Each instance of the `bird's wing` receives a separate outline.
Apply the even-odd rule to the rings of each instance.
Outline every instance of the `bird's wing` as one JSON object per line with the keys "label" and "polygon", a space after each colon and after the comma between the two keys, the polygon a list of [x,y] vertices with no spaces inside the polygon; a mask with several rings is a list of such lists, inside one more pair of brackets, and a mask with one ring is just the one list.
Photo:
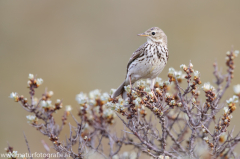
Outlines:
{"label": "bird's wing", "polygon": [[131,63],[139,57],[141,57],[142,54],[143,56],[145,45],[144,43],[143,45],[142,45],[134,52],[129,60],[128,64],[127,65],[127,71],[128,73],[128,69]]}

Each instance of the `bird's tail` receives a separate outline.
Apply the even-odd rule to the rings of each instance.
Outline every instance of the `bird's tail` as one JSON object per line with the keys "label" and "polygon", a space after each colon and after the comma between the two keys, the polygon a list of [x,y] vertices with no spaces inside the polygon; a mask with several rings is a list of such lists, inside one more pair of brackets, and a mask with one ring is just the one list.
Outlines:
{"label": "bird's tail", "polygon": [[126,99],[127,95],[127,93],[126,93],[124,88],[125,84],[125,80],[117,89],[114,93],[113,92],[112,98],[116,98],[117,96],[122,95],[123,99]]}

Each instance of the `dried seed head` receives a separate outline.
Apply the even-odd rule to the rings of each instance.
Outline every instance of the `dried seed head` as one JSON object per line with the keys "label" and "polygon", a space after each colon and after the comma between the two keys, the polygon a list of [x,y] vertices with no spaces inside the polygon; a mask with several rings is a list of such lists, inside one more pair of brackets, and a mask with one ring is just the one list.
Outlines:
{"label": "dried seed head", "polygon": [[179,67],[185,71],[187,70],[187,66],[185,64],[181,64],[183,65],[179,65],[181,66]]}
{"label": "dried seed head", "polygon": [[232,112],[236,110],[236,106],[235,105],[230,108],[230,109]]}
{"label": "dried seed head", "polygon": [[234,92],[236,95],[240,95],[240,84],[236,85],[233,87]]}
{"label": "dried seed head", "polygon": [[207,136],[203,138],[204,141],[208,143],[209,141],[208,136]]}
{"label": "dried seed head", "polygon": [[33,80],[34,79],[34,75],[33,74],[29,74],[28,78],[29,80]]}

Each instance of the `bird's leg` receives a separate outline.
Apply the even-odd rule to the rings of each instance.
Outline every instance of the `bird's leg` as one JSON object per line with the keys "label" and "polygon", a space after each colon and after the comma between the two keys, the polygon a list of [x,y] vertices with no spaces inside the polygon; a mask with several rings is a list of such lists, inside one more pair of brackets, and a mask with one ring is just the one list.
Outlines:
{"label": "bird's leg", "polygon": [[131,79],[131,75],[129,75],[129,79],[131,91],[132,93],[132,86]]}
{"label": "bird's leg", "polygon": [[152,91],[153,91],[155,83],[155,79],[153,79],[152,78],[150,87]]}
{"label": "bird's leg", "polygon": [[151,80],[151,84],[150,87],[154,97],[156,100],[157,102],[158,100],[154,92],[155,78]]}

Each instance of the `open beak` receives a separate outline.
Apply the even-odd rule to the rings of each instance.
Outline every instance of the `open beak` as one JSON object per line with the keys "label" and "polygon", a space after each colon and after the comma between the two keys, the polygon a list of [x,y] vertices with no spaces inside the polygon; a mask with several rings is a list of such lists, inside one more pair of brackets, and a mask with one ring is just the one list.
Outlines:
{"label": "open beak", "polygon": [[142,34],[138,34],[138,36],[141,36],[145,37],[149,36],[149,35],[145,33],[140,33]]}

